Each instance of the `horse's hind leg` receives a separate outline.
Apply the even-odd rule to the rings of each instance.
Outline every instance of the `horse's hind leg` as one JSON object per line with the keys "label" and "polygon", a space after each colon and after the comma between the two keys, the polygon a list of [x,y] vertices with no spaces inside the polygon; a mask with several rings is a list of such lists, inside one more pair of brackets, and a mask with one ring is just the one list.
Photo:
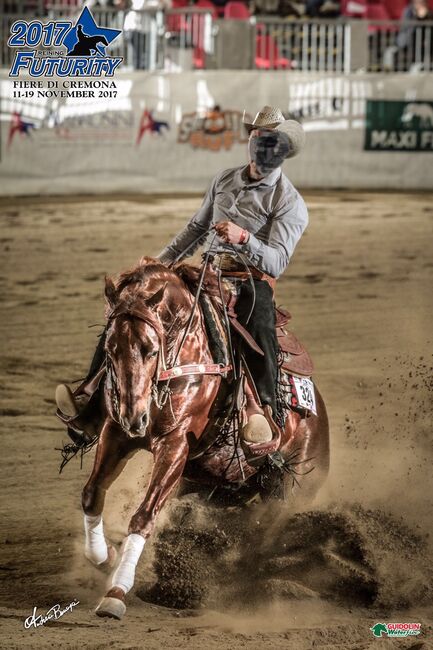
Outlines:
{"label": "horse's hind leg", "polygon": [[109,421],[104,426],[98,444],[92,473],[82,492],[82,506],[84,513],[85,545],[85,555],[88,560],[99,567],[113,566],[116,558],[116,552],[113,546],[108,545],[104,536],[102,514],[107,490],[122,471],[133,452],[125,443],[125,438],[119,432],[117,425]]}

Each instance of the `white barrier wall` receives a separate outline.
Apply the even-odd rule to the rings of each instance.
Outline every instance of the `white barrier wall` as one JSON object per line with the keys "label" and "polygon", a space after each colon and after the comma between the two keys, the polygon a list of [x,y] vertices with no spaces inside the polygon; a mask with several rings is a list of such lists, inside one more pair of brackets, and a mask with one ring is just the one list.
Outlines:
{"label": "white barrier wall", "polygon": [[[18,87],[4,72],[0,82],[1,145],[0,190],[1,195],[23,194],[182,191],[203,191],[217,171],[246,162],[246,135],[241,123],[242,112],[245,107],[252,115],[265,104],[277,105],[303,122],[307,135],[307,145],[302,155],[284,164],[284,170],[296,186],[335,188],[433,189],[433,74],[380,75],[376,74],[330,75],[245,71],[204,71],[181,73],[119,73],[104,88],[101,81],[63,79],[43,80],[41,88]],[[367,100],[383,100],[403,103],[398,131],[376,129],[368,138],[372,151],[365,151]],[[386,120],[388,104],[379,105],[378,115]],[[411,129],[422,132],[422,144],[416,145],[417,135],[407,135]],[[72,87],[75,82],[87,87]]]}

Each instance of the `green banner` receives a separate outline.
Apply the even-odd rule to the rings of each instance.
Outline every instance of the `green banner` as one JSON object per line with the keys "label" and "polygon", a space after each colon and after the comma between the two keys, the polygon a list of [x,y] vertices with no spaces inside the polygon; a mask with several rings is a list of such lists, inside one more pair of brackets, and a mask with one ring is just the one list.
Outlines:
{"label": "green banner", "polygon": [[404,151],[433,152],[433,102],[423,101],[413,101],[409,102],[377,100],[367,100],[366,127],[364,149],[370,151]]}

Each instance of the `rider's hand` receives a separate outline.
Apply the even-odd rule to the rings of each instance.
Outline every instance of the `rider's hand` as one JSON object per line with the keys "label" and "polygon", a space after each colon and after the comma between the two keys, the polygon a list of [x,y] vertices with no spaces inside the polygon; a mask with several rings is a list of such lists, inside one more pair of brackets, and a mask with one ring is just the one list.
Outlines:
{"label": "rider's hand", "polygon": [[214,227],[219,237],[228,243],[234,244],[238,244],[247,242],[249,238],[249,233],[244,229],[229,221],[223,221],[223,222],[216,223]]}

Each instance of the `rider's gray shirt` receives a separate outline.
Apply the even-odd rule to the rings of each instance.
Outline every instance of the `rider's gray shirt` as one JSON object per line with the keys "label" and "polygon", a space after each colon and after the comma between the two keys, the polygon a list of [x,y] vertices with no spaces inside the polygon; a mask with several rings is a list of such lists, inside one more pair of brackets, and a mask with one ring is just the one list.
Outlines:
{"label": "rider's gray shirt", "polygon": [[[238,252],[242,253],[250,265],[273,277],[281,276],[287,266],[299,240],[308,223],[308,212],[302,197],[278,167],[260,181],[252,181],[248,175],[248,165],[223,171],[215,177],[200,209],[185,227],[161,253],[158,257],[164,263],[172,262],[196,238],[207,231],[212,224],[228,220],[247,230],[250,234],[249,240],[244,244],[234,246]],[[233,252],[232,247],[221,239],[211,230],[206,237],[204,246],[206,251],[211,248],[212,253]],[[186,253],[190,256],[200,245],[200,241]]]}

